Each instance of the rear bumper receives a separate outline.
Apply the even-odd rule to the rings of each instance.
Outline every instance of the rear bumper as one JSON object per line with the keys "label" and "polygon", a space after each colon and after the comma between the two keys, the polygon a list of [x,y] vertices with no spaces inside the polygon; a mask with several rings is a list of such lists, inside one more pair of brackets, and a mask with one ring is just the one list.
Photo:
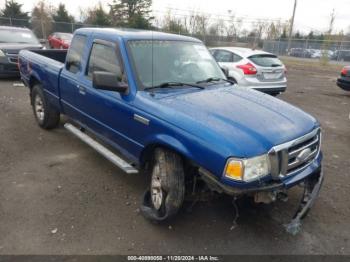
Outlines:
{"label": "rear bumper", "polygon": [[337,86],[346,91],[350,91],[350,77],[348,77],[349,79],[342,78],[338,78],[337,81]]}
{"label": "rear bumper", "polygon": [[276,94],[280,93],[285,92],[287,87],[285,86],[281,86],[283,87],[270,87],[258,88],[260,87],[256,88],[254,86],[253,90],[254,89],[261,92],[269,94]]}
{"label": "rear bumper", "polygon": [[239,86],[245,87],[250,89],[254,89],[264,93],[273,94],[277,94],[283,92],[285,92],[287,87],[287,80],[285,77],[283,80],[271,82],[264,82],[254,77],[250,78],[246,77],[237,80]]}

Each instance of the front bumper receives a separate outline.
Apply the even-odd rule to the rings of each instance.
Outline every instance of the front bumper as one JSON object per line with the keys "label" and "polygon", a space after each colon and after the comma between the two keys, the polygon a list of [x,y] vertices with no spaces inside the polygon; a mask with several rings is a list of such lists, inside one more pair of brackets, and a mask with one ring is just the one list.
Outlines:
{"label": "front bumper", "polygon": [[338,78],[337,81],[337,86],[346,91],[350,91],[350,77],[340,77],[342,78]]}
{"label": "front bumper", "polygon": [[307,168],[295,175],[287,178],[278,182],[275,181],[261,185],[242,189],[226,185],[221,182],[214,176],[205,170],[201,169],[199,170],[204,181],[206,181],[210,188],[220,193],[225,193],[235,197],[241,195],[249,195],[261,192],[271,192],[275,193],[282,192],[296,185],[303,184],[304,186],[304,192],[297,210],[295,214],[289,223],[284,225],[287,232],[295,236],[301,229],[301,220],[305,217],[312,207],[319,194],[322,185],[324,180],[324,174],[322,170],[321,163],[322,155],[321,155],[311,163]]}
{"label": "front bumper", "polygon": [[267,176],[259,180],[247,183],[248,182],[236,182],[223,176],[219,178],[213,174],[206,170],[202,168],[199,170],[205,180],[209,183],[216,186],[222,192],[231,195],[240,195],[257,192],[266,191],[271,191],[281,189],[288,189],[293,187],[301,183],[309,177],[316,173],[321,172],[321,165],[323,157],[322,151],[320,152],[315,159],[306,166],[305,167],[290,175],[285,176],[281,179],[275,180],[271,176]]}
{"label": "front bumper", "polygon": [[20,75],[19,72],[17,65],[9,63],[0,63],[0,77],[12,77],[16,76],[16,77]]}

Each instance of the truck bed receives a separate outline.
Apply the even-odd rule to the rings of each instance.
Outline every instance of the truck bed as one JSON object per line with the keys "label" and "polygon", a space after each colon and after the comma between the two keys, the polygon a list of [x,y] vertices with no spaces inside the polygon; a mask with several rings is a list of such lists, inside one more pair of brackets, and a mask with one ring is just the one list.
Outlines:
{"label": "truck bed", "polygon": [[19,66],[20,68],[22,81],[27,85],[32,81],[40,82],[44,87],[45,85],[44,91],[49,99],[50,103],[55,107],[60,108],[59,99],[60,96],[59,91],[59,76],[63,68],[67,53],[67,50],[22,50],[19,54]]}

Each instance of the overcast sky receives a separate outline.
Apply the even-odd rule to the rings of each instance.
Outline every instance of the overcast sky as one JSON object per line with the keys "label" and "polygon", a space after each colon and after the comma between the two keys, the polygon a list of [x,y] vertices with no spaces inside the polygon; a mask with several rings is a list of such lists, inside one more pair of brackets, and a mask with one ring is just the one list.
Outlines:
{"label": "overcast sky", "polygon": [[[237,16],[246,18],[242,21],[248,23],[258,18],[277,19],[287,20],[291,17],[294,0],[250,0],[246,1],[242,0],[153,0],[153,9],[158,11],[165,12],[167,8],[180,9],[172,11],[181,15],[187,12],[182,10],[195,10],[207,13],[214,13],[214,18],[220,15],[227,15],[229,10]],[[312,30],[317,31],[325,31],[328,26],[332,9],[335,9],[336,17],[334,25],[335,30],[340,30],[349,31],[350,21],[350,0],[299,0],[295,19],[296,23],[296,29],[305,32]],[[113,0],[45,0],[55,6],[60,2],[64,3],[69,11],[75,16],[79,18],[79,7],[85,9],[90,6],[94,6],[100,2],[107,8],[108,4]],[[30,11],[37,0],[16,0],[23,4],[25,11]],[[5,0],[0,0],[0,6],[4,5]],[[157,11],[156,15],[161,14]]]}

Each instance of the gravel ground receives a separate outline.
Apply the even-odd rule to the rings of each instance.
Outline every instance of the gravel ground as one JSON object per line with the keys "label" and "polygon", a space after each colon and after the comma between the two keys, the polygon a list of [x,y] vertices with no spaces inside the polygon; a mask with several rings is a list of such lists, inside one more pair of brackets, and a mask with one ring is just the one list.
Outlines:
{"label": "gravel ground", "polygon": [[71,135],[62,127],[49,132],[40,129],[34,121],[26,88],[12,85],[17,80],[0,80],[0,254],[160,254],[316,254],[350,254],[349,200],[350,184],[350,123],[349,119],[350,95],[336,87],[335,82],[339,68],[304,65],[294,61],[287,62],[289,82],[288,91],[279,98],[298,106],[316,116],[322,124],[324,133],[323,140],[325,182],[319,198],[310,214],[303,223],[303,231],[295,237],[285,233],[282,225],[290,213],[298,193],[293,191],[290,203],[269,206],[259,205],[254,206],[246,201],[239,202],[240,214],[236,227],[233,223],[234,211],[230,199],[225,197],[217,198],[195,205],[191,213],[185,209],[172,221],[163,225],[154,225],[146,221],[139,213],[139,202],[145,188],[146,179],[141,176],[124,174],[98,154]]}

